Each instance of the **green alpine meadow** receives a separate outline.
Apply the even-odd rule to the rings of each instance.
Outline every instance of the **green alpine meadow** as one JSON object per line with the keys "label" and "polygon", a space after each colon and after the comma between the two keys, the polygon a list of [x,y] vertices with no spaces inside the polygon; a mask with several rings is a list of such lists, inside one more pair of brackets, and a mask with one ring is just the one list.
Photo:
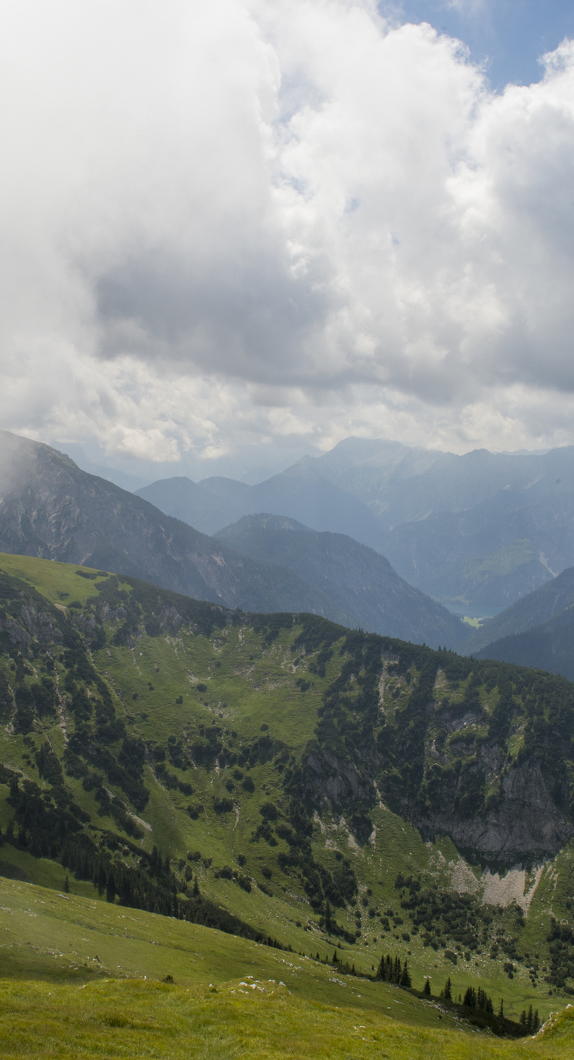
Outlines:
{"label": "green alpine meadow", "polygon": [[0,968],[2,1056],[11,1057],[354,1057],[568,1057],[574,1048],[574,809],[574,686],[561,676],[351,630],[312,614],[256,614],[200,602],[134,578],[65,563],[3,553],[0,557]]}

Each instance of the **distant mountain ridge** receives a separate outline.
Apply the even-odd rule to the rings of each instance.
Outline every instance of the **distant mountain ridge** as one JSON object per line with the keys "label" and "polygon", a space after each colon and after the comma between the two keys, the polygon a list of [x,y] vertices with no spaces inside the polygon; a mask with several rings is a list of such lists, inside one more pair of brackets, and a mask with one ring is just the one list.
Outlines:
{"label": "distant mountain ridge", "polygon": [[530,454],[491,453],[483,448],[463,455],[412,448],[397,442],[349,437],[319,458],[305,457],[283,472],[255,486],[223,478],[208,478],[197,484],[183,478],[161,480],[138,491],[138,495],[203,531],[213,534],[246,515],[268,513],[291,518],[315,530],[345,534],[385,555],[401,578],[462,614],[467,607],[501,609],[534,590],[574,563],[574,446]]}
{"label": "distant mountain ridge", "polygon": [[532,491],[536,498],[556,492],[574,490],[574,446],[566,446],[543,453],[526,455],[495,453],[485,449],[476,449],[461,455],[441,451],[410,448],[399,443],[349,438],[315,461],[320,473],[367,504],[381,518],[380,527],[387,531],[403,523],[425,519],[430,512],[463,511],[494,497],[501,490]]}
{"label": "distant mountain ridge", "polygon": [[156,505],[168,514],[174,514],[206,533],[212,534],[245,515],[267,512],[292,518],[318,531],[328,531],[346,534],[363,543],[369,543],[378,533],[377,519],[368,506],[323,476],[311,458],[305,458],[291,468],[261,483],[251,486],[245,483],[221,477],[208,478],[197,484],[188,479],[178,478],[159,481],[137,491],[137,495]]}
{"label": "distant mountain ridge", "polygon": [[[81,471],[69,457],[47,446],[6,432],[0,432],[0,551],[86,565],[142,579],[195,598],[255,612],[311,612],[343,623],[349,618],[345,609],[321,584],[311,584],[295,570],[271,562],[255,560],[197,531],[186,523],[165,514],[144,499],[98,477]],[[399,629],[410,629],[410,637],[432,645],[453,644],[460,639],[460,624],[444,608],[399,580],[383,558],[371,553],[378,567],[390,571],[386,591],[393,600],[386,612],[393,623],[385,632],[394,634]],[[372,609],[353,613],[354,622],[371,630]]]}
{"label": "distant mountain ridge", "polygon": [[454,647],[464,636],[464,628],[460,620],[399,578],[387,560],[375,551],[345,535],[315,531],[287,517],[263,514],[244,517],[215,535],[218,540],[256,561],[271,563],[291,570],[304,580],[305,584],[322,592],[333,602],[333,614],[339,612],[341,622],[353,628],[367,628],[372,631],[393,630],[393,636],[417,642],[425,639],[430,628],[434,630],[435,645],[446,643]]}

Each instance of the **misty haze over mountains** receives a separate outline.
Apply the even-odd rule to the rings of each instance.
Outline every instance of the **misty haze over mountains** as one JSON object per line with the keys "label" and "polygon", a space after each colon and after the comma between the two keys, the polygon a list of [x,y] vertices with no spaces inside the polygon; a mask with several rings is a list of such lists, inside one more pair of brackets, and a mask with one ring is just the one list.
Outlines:
{"label": "misty haze over mountains", "polygon": [[[399,443],[349,438],[321,458],[304,458],[283,472],[255,485],[216,476],[196,483],[182,476],[158,481],[133,493],[79,469],[69,457],[48,447],[2,431],[0,442],[0,550],[86,564],[144,579],[195,597],[257,612],[304,611],[322,615],[350,628],[360,628],[434,646],[443,644],[458,651],[552,670],[574,678],[574,534],[574,447],[542,453],[494,454],[482,449],[463,456],[409,448]],[[470,632],[456,613],[486,618],[479,630]]]}
{"label": "misty haze over mountains", "polygon": [[146,500],[81,470],[68,456],[42,444],[0,431],[0,551],[85,565],[135,577],[195,598],[255,612],[311,612],[343,624],[433,645],[446,644],[453,646],[464,637],[464,625],[445,608],[399,578],[382,556],[345,535],[315,534],[304,527],[290,528],[290,541],[313,542],[313,554],[308,555],[304,573],[280,550],[253,558],[222,541],[216,541],[176,518],[164,514]]}
{"label": "misty haze over mountains", "polygon": [[282,473],[254,486],[220,477],[206,479],[197,484],[183,477],[160,480],[136,492],[160,509],[211,535],[247,515],[265,513],[289,517],[315,530],[346,534],[384,555],[402,578],[460,614],[493,615],[542,585],[574,563],[574,447],[569,446],[540,453],[492,453],[482,448],[464,455],[417,449],[392,441],[348,438],[320,458],[305,457]]}

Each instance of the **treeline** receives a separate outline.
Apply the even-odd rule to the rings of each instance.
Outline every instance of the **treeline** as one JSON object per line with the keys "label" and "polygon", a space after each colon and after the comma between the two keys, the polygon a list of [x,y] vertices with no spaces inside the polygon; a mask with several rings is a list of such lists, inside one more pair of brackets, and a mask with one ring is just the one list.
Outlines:
{"label": "treeline", "polygon": [[[528,1013],[524,1010],[518,1022],[507,1018],[504,1013],[504,1004],[501,998],[498,1013],[494,1013],[492,998],[480,987],[469,986],[454,999],[451,980],[449,976],[437,999],[445,1006],[454,1010],[468,1022],[475,1026],[489,1029],[498,1036],[515,1038],[536,1032],[540,1026],[538,1011],[533,1012],[531,1005]],[[411,992],[418,997],[429,999],[433,996],[429,977],[425,977],[422,991],[413,987],[411,974],[406,958],[403,963],[398,955],[383,954],[374,975],[367,975],[360,973],[362,978],[388,983]],[[340,958],[336,949],[331,962],[341,974],[357,976],[354,963],[351,968],[348,963]]]}
{"label": "treeline", "polygon": [[[270,936],[264,934],[201,895],[196,877],[190,892],[187,882],[178,880],[170,865],[169,858],[162,858],[155,846],[151,854],[111,832],[102,832],[99,847],[82,827],[90,817],[78,807],[62,784],[52,788],[50,792],[42,792],[34,782],[24,780],[21,789],[18,775],[6,767],[0,767],[0,780],[11,783],[8,801],[15,811],[16,829],[13,820],[8,825],[5,838],[8,842],[37,856],[46,856],[58,861],[79,879],[92,881],[101,896],[105,892],[108,901],[166,916],[182,919],[283,949],[282,944]],[[51,766],[51,760],[45,751],[45,762]],[[129,864],[127,859],[130,855],[136,864]]]}
{"label": "treeline", "polygon": [[[468,986],[464,992],[459,993],[457,999],[453,997],[451,977],[449,975],[444,986],[438,995],[438,999],[449,1007],[455,1008],[467,1021],[476,1026],[487,1027],[499,1036],[510,1037],[519,1037],[538,1029],[540,1025],[537,1010],[534,1015],[531,1008],[528,1018],[524,1012],[525,1019],[518,1022],[509,1019],[505,1016],[503,998],[500,1002],[498,1013],[495,1013],[492,999],[482,987]],[[432,997],[430,979],[426,976],[421,996],[427,998]]]}
{"label": "treeline", "polygon": [[[163,858],[155,845],[150,855],[130,846],[130,853],[139,853],[139,865],[131,866],[111,858],[107,851],[89,852],[72,842],[66,842],[61,857],[62,866],[71,870],[78,879],[91,880],[101,896],[105,892],[107,901],[112,903],[118,900],[119,904],[213,928],[280,949],[286,948],[270,935],[266,935],[201,895],[196,875],[191,888],[178,879],[172,869],[169,857]],[[113,842],[114,837],[108,836],[108,842]]]}
{"label": "treeline", "polygon": [[382,956],[378,969],[377,978],[382,981],[406,988],[411,988],[412,983],[408,968],[408,962],[405,960],[403,965],[401,965],[401,959],[397,956],[393,959],[390,955]]}
{"label": "treeline", "polygon": [[170,859],[162,857],[155,845],[151,854],[141,857],[138,867],[132,867],[120,862],[114,862],[103,853],[92,859],[74,849],[65,849],[61,863],[66,867],[66,862],[78,878],[91,879],[101,895],[105,889],[107,901],[114,902],[117,896],[120,905],[136,908],[213,928],[280,949],[285,948],[276,939],[264,934],[201,895],[196,875],[189,894],[181,893],[183,888],[188,891],[187,884],[178,880],[171,868]]}
{"label": "treeline", "polygon": [[[536,1033],[540,1027],[539,1010],[533,1011],[531,1005],[528,1012],[524,1009],[518,1022],[507,1018],[504,1013],[504,1003],[501,998],[498,1012],[495,1013],[492,998],[480,987],[469,986],[455,998],[453,994],[451,977],[448,977],[436,1000],[448,1009],[451,1009],[473,1026],[483,1029],[488,1029],[500,1037],[515,1038]],[[399,955],[383,954],[374,975],[356,971],[355,965],[343,960],[335,948],[331,961],[325,957],[325,963],[329,963],[341,974],[387,983],[408,991],[420,998],[429,999],[433,997],[430,978],[425,976],[422,990],[414,989],[407,960],[401,961]],[[321,956],[317,953],[315,959],[319,961]]]}

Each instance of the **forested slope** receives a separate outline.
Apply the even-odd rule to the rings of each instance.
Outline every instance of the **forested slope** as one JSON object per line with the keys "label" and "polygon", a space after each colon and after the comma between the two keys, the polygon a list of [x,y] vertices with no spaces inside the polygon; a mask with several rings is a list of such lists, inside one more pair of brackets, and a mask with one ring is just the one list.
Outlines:
{"label": "forested slope", "polygon": [[[247,615],[190,599],[129,578],[24,557],[4,556],[0,562],[0,704],[2,861],[24,877],[62,882],[67,871],[75,885],[128,905],[219,926],[235,934],[309,947],[342,946],[341,959],[368,969],[383,945],[410,955],[419,968],[458,966],[468,975],[478,975],[472,962],[487,962],[489,979],[499,984],[515,966],[515,991],[566,988],[573,941],[552,949],[547,903],[569,931],[572,877],[568,842],[573,833],[574,687],[564,679],[498,663],[473,660],[376,635],[350,631],[310,614]],[[514,904],[489,896],[501,862],[511,865],[518,860],[538,865],[532,878],[524,876]],[[531,946],[544,955],[546,986]]]}

